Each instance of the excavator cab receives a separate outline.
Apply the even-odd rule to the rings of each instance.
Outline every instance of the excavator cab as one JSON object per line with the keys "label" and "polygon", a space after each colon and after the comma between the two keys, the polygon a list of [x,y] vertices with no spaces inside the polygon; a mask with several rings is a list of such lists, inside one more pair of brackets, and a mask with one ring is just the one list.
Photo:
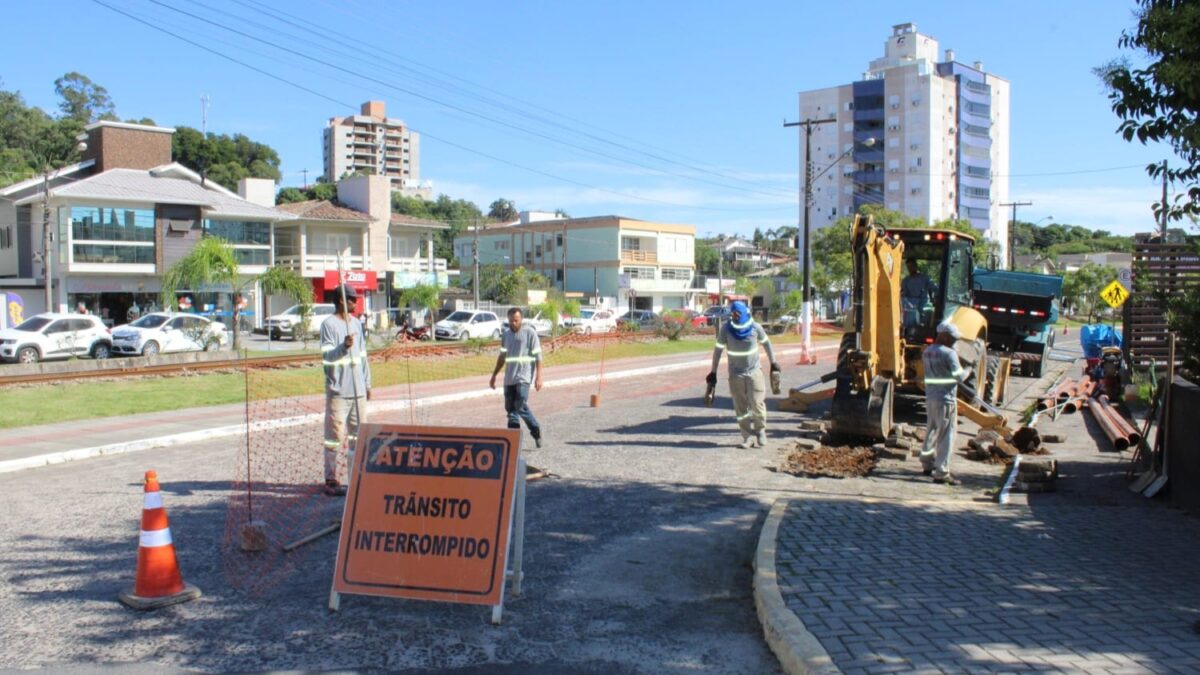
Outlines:
{"label": "excavator cab", "polygon": [[972,242],[969,237],[942,231],[894,230],[887,233],[904,243],[902,258],[904,262],[905,272],[901,282],[902,337],[907,344],[927,344],[932,342],[936,332],[936,326],[961,306],[969,306],[972,265]]}

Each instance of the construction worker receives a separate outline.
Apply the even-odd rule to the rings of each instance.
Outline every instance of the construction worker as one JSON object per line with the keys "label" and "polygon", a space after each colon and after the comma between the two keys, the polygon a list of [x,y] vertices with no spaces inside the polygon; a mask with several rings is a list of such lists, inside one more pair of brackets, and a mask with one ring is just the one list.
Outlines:
{"label": "construction worker", "polygon": [[938,324],[935,342],[926,348],[922,354],[927,415],[927,434],[920,454],[920,458],[925,474],[933,476],[933,482],[955,486],[962,483],[950,475],[949,461],[955,442],[957,419],[957,390],[968,374],[961,366],[958,355],[953,348],[961,334],[957,326],[949,322]]}
{"label": "construction worker", "polygon": [[523,323],[522,311],[515,307],[508,310],[508,329],[502,333],[500,351],[490,382],[490,387],[495,390],[497,376],[504,367],[504,399],[508,429],[520,429],[520,420],[524,420],[537,448],[542,448],[542,430],[528,405],[529,388],[531,383],[538,392],[542,387],[542,367],[540,339],[532,325]]}
{"label": "construction worker", "polygon": [[731,316],[718,330],[712,361],[712,368],[706,380],[709,385],[715,386],[717,379],[717,371],[723,352],[727,352],[729,387],[742,437],[741,448],[752,448],[756,442],[762,448],[766,443],[766,408],[765,401],[766,387],[759,361],[759,344],[765,348],[772,372],[779,371],[771,343],[764,329],[754,321],[749,309],[743,301],[736,301],[731,304]]}
{"label": "construction worker", "polygon": [[922,325],[922,313],[926,305],[932,302],[937,296],[937,287],[929,277],[920,271],[917,261],[909,257],[906,261],[906,267],[908,274],[901,282],[901,292],[903,324],[907,326]]}
{"label": "construction worker", "polygon": [[360,424],[366,421],[366,401],[370,399],[371,379],[362,324],[350,314],[348,308],[357,298],[357,293],[351,286],[342,285],[334,294],[335,315],[323,322],[320,330],[322,355],[326,384],[326,398],[324,432],[324,494],[331,496],[345,496],[346,486],[340,483],[337,476],[338,452],[348,446],[348,470],[352,466],[355,447]]}

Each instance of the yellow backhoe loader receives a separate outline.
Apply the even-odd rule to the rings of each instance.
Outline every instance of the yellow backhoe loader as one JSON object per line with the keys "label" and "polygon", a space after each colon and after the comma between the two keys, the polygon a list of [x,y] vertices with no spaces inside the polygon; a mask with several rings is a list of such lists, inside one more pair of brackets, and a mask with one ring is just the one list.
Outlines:
{"label": "yellow backhoe loader", "polygon": [[799,410],[813,401],[832,398],[832,434],[875,440],[886,438],[893,429],[893,405],[898,394],[923,395],[922,350],[934,340],[937,324],[946,320],[957,326],[962,336],[955,347],[964,367],[973,373],[960,391],[959,412],[983,427],[995,430],[1007,440],[1013,437],[1003,414],[977,397],[976,392],[994,392],[1003,364],[987,357],[987,321],[972,305],[973,237],[947,229],[883,229],[869,216],[858,215],[852,226],[850,241],[853,258],[853,287],[835,372],[809,384],[833,379],[836,387],[819,392],[792,391],[788,407]]}

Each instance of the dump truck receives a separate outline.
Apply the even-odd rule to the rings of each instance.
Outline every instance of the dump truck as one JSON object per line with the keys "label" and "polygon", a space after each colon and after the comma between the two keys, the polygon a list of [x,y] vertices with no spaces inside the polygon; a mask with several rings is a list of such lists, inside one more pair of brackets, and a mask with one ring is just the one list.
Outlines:
{"label": "dump truck", "polygon": [[1054,343],[1054,327],[1059,315],[1063,281],[1062,276],[1000,270],[975,269],[973,306],[986,318],[988,326],[988,347],[993,357],[1009,358],[1013,362],[1020,362],[1020,375],[1039,378],[1043,371],[1043,363]]}

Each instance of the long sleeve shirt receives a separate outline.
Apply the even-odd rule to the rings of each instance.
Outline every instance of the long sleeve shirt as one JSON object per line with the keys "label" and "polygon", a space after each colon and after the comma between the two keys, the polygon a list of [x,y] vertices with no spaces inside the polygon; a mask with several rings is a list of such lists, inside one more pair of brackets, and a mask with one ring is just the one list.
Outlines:
{"label": "long sleeve shirt", "polygon": [[924,368],[924,383],[927,400],[935,401],[954,402],[956,397],[958,384],[964,380],[968,373],[961,367],[958,355],[953,349],[941,344],[933,344],[925,349],[922,354],[922,360]]}
{"label": "long sleeve shirt", "polygon": [[[371,386],[370,369],[361,322],[352,317],[346,320],[339,316],[333,316],[324,321],[321,328],[321,347],[327,393],[340,398],[364,397]],[[348,333],[354,335],[354,345],[348,350],[343,344]]]}

